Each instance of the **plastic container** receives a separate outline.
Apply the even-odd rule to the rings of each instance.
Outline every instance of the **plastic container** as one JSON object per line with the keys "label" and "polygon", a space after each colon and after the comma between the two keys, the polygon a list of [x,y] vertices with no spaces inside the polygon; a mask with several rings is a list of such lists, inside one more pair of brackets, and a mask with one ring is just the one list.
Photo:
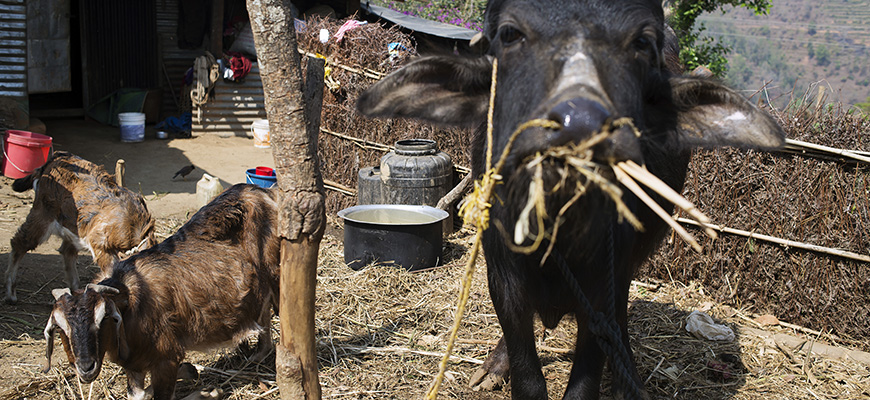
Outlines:
{"label": "plastic container", "polygon": [[131,112],[129,113],[119,113],[118,116],[121,133],[121,141],[129,143],[136,142],[140,142],[144,140],[145,117],[144,113]]}
{"label": "plastic container", "polygon": [[46,162],[50,153],[52,142],[52,137],[32,132],[13,130],[7,130],[2,139],[2,152],[3,156],[2,169],[3,175],[15,179],[29,175],[32,171],[41,166]]}
{"label": "plastic container", "polygon": [[258,120],[253,122],[251,127],[254,140],[254,146],[258,148],[270,148],[270,141],[269,124],[268,120]]}
{"label": "plastic container", "polygon": [[259,176],[275,176],[275,173],[273,169],[269,167],[259,166],[255,168],[255,174]]}
{"label": "plastic container", "polygon": [[357,197],[358,205],[375,204],[382,204],[382,185],[379,166],[367,167],[360,169],[358,176],[358,195]]}
{"label": "plastic container", "polygon": [[356,270],[373,263],[397,266],[413,271],[437,266],[440,261],[442,253],[442,222],[450,216],[447,212],[428,206],[402,205],[359,205],[341,210],[338,214],[344,221],[344,260],[349,267]]}
{"label": "plastic container", "polygon": [[[450,156],[445,153],[438,151],[436,142],[428,139],[409,139],[396,142],[395,149],[382,157],[379,170],[361,170],[358,191],[358,204],[400,204],[436,206],[438,201],[453,188],[453,166]],[[449,234],[454,226],[451,218],[444,221],[443,231]]]}
{"label": "plastic container", "polygon": [[197,182],[196,191],[197,207],[200,208],[204,206],[223,191],[223,187],[220,183],[219,179],[208,174],[204,173],[201,179]]}
{"label": "plastic container", "polygon": [[258,175],[256,167],[250,169],[246,170],[246,182],[249,184],[253,184],[265,188],[270,188],[276,184],[277,179],[273,172],[272,176]]}

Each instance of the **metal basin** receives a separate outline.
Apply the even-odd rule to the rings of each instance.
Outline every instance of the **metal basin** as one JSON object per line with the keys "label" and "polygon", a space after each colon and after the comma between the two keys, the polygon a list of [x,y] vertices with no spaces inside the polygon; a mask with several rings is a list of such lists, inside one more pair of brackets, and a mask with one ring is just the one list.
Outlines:
{"label": "metal basin", "polygon": [[407,205],[376,204],[374,205],[359,205],[339,211],[337,215],[344,220],[344,259],[349,267],[356,270],[373,263],[398,266],[412,271],[436,266],[441,258],[442,242],[442,221],[450,215],[446,212],[429,206]]}

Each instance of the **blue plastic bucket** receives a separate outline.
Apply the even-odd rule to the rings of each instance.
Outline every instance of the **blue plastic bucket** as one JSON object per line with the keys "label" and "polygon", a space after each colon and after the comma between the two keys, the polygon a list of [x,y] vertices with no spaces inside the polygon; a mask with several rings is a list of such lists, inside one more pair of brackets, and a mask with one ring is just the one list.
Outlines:
{"label": "blue plastic bucket", "polygon": [[144,140],[145,118],[145,114],[143,113],[129,112],[131,113],[119,113],[118,117],[120,125],[121,135],[121,142],[140,142]]}
{"label": "blue plastic bucket", "polygon": [[275,185],[277,179],[273,171],[272,175],[256,175],[256,168],[252,168],[247,170],[246,171],[246,182],[249,184],[253,184],[265,188],[270,188]]}

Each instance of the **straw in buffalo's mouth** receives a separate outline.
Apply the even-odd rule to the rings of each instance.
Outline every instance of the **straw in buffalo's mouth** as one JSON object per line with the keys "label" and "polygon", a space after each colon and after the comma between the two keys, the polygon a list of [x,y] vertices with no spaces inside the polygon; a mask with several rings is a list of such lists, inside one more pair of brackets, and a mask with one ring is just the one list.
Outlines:
{"label": "straw in buffalo's mouth", "polygon": [[[594,185],[614,203],[620,221],[628,221],[638,232],[644,229],[642,223],[623,201],[623,187],[632,192],[671,227],[675,232],[698,252],[702,250],[698,242],[641,188],[642,184],[672,203],[706,228],[704,232],[712,238],[716,238],[716,233],[706,225],[711,221],[690,202],[654,175],[633,161],[621,161],[606,165],[593,161],[593,147],[609,137],[617,130],[623,127],[630,127],[638,137],[639,133],[629,118],[621,118],[608,123],[588,139],[580,143],[572,143],[548,149],[526,159],[522,167],[530,171],[532,177],[529,182],[528,199],[522,210],[511,235],[507,235],[503,226],[498,221],[494,222],[501,231],[512,239],[505,241],[514,252],[529,254],[537,250],[546,237],[550,239],[548,247],[540,262],[542,266],[552,251],[560,225],[565,222],[564,216],[568,209],[587,193],[590,186]],[[546,192],[573,191],[573,196],[557,211],[551,233],[544,230],[544,220],[548,214],[544,199]],[[545,165],[554,167],[561,178],[552,189],[545,190],[543,179],[543,169]],[[532,217],[537,222],[538,232],[531,233]],[[615,182],[601,173],[610,170],[616,178]],[[534,238],[533,243],[527,246],[520,246],[528,238]],[[586,179],[575,179],[579,175]]]}

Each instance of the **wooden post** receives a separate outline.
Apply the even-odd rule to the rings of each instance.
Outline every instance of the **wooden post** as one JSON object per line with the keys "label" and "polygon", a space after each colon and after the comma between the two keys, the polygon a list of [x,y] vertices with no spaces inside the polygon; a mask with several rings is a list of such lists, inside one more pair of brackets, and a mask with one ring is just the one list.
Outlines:
{"label": "wooden post", "polygon": [[314,321],[314,300],[318,251],[325,226],[324,194],[317,153],[317,127],[311,127],[307,113],[316,107],[305,107],[301,74],[301,61],[297,46],[290,0],[247,0],[247,4],[264,88],[266,110],[270,125],[271,144],[276,167],[279,202],[279,233],[282,237],[281,254],[281,274],[279,307],[281,335],[277,348],[276,373],[282,399],[320,399],[321,393],[317,372]]}
{"label": "wooden post", "polygon": [[212,0],[211,20],[210,39],[209,48],[214,57],[218,59],[222,57],[223,53],[223,34],[224,4],[224,0]]}
{"label": "wooden post", "polygon": [[123,187],[124,185],[125,166],[125,162],[123,159],[119,159],[116,161],[115,172],[115,178],[117,186]]}

